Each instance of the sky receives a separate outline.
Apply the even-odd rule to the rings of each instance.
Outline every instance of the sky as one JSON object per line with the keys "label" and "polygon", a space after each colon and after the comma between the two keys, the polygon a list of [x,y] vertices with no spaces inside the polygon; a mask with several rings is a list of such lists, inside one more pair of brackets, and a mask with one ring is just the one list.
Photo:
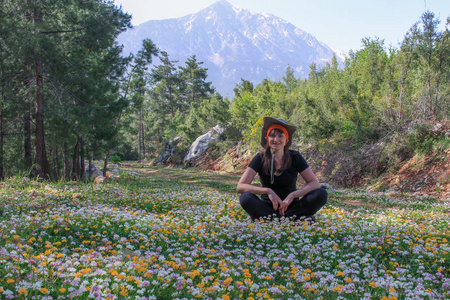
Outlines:
{"label": "sky", "polygon": [[[386,47],[391,46],[397,48],[407,32],[413,24],[420,20],[421,15],[427,10],[432,12],[441,20],[440,30],[444,30],[446,21],[450,14],[450,0],[227,0],[234,6],[256,12],[270,13],[291,23],[295,26],[311,34],[321,41],[330,46],[347,52],[351,50],[356,51],[361,49],[363,37],[384,39]],[[177,18],[194,13],[216,2],[218,0],[115,0],[115,5],[121,5],[123,10],[132,15],[132,23],[135,27],[149,20]]]}

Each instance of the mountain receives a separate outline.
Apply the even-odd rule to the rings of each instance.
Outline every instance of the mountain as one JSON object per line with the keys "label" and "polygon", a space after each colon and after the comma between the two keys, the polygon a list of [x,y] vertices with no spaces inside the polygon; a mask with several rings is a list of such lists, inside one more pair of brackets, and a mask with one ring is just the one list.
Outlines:
{"label": "mountain", "polygon": [[284,76],[288,65],[294,70],[295,76],[304,78],[309,72],[309,67],[314,61],[320,68],[330,61],[334,53],[341,64],[345,55],[342,51],[336,50],[319,41],[315,37],[284,20],[273,15],[264,13],[256,13],[245,9],[234,7],[226,0],[222,0],[196,13],[179,18],[162,20],[151,20],[125,32],[119,36],[118,42],[124,45],[124,54],[135,53],[141,48],[143,38],[149,38],[156,44],[158,48],[167,52],[171,60],[178,60],[180,65],[184,65],[188,57],[196,55],[198,62],[204,62],[203,67],[208,68],[208,79],[220,94],[224,96],[234,97],[233,89],[243,78],[257,84],[266,78],[273,80],[279,80]]}

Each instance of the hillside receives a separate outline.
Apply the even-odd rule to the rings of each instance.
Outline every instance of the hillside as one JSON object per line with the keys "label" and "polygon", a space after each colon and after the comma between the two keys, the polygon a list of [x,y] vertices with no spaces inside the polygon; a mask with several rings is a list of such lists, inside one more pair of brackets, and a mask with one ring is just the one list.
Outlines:
{"label": "hillside", "polygon": [[[313,147],[303,147],[297,148],[304,156],[322,183],[326,183],[336,188],[350,187],[363,189],[373,192],[381,192],[389,194],[402,194],[420,197],[430,197],[443,200],[450,204],[450,148],[440,147],[425,154],[417,154],[409,156],[399,152],[393,153],[388,159],[397,161],[396,165],[390,167],[386,164],[383,150],[396,141],[389,141],[381,148],[379,143],[349,152],[345,149],[336,149],[334,153],[323,154]],[[206,171],[241,175],[254,155],[255,151],[250,151],[247,147],[240,145],[228,150],[225,154],[216,159],[217,153],[207,153],[192,165]],[[440,123],[439,134],[446,136],[450,140],[450,121]],[[354,157],[355,153],[366,153],[366,155],[360,155],[355,161]]]}

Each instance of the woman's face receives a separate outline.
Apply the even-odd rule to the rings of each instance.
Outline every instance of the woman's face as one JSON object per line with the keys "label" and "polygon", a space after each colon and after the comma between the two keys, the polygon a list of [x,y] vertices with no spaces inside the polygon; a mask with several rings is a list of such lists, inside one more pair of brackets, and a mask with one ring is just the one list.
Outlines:
{"label": "woman's face", "polygon": [[287,139],[285,135],[282,130],[278,129],[272,129],[268,137],[268,146],[274,150],[275,151],[284,149],[287,143]]}

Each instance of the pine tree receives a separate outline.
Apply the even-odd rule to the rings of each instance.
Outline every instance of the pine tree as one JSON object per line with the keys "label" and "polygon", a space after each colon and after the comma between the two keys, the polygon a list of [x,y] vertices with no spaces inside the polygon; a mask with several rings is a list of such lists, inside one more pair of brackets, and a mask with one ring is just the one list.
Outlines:
{"label": "pine tree", "polygon": [[[110,2],[95,0],[82,1],[70,0],[38,1],[5,1],[1,11],[5,13],[0,24],[7,27],[8,43],[2,45],[2,53],[6,55],[8,63],[14,66],[19,74],[13,80],[15,86],[22,85],[19,102],[20,109],[15,110],[15,116],[22,118],[26,161],[30,153],[28,147],[30,140],[30,105],[28,99],[34,99],[34,114],[35,167],[35,175],[44,178],[51,176],[51,170],[59,175],[59,153],[67,153],[59,150],[68,148],[67,144],[78,140],[87,141],[86,145],[90,145],[100,121],[110,117],[118,112],[118,85],[125,66],[125,61],[120,55],[121,48],[115,44],[115,39],[119,33],[130,26],[130,17]],[[52,161],[54,166],[50,169],[48,150],[52,153]],[[83,175],[81,170],[77,175]],[[109,132],[113,132],[110,125]]]}
{"label": "pine tree", "polygon": [[179,98],[181,81],[179,71],[178,73],[175,65],[178,61],[171,61],[167,52],[161,50],[159,57],[161,64],[152,69],[152,76],[155,87],[152,92],[152,97],[156,98],[156,105],[162,108],[157,110],[163,112],[170,111],[171,117],[175,117],[176,110],[180,108],[182,104]]}
{"label": "pine tree", "polygon": [[214,90],[211,86],[212,82],[206,82],[207,74],[207,69],[200,66],[204,63],[202,62],[197,62],[196,55],[194,55],[187,59],[185,67],[180,67],[180,76],[182,87],[182,93],[184,94],[185,102],[188,105],[192,103],[200,103],[202,99],[206,98],[213,94]]}

